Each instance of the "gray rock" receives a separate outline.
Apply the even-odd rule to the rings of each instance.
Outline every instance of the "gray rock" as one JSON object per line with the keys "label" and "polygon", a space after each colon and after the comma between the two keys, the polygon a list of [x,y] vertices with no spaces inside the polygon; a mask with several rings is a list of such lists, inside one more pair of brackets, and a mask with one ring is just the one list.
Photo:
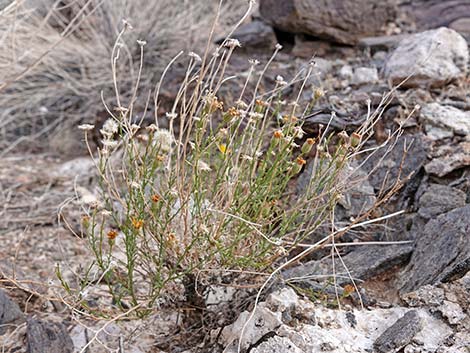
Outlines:
{"label": "gray rock", "polygon": [[434,103],[424,105],[421,111],[421,119],[424,123],[426,133],[432,140],[437,140],[456,135],[470,135],[470,112],[462,111],[451,106],[446,106]]}
{"label": "gray rock", "polygon": [[433,158],[430,162],[425,165],[425,171],[431,175],[435,175],[439,177],[443,177],[458,169],[470,166],[470,142],[463,142],[455,146],[452,146],[449,151],[444,145],[442,156],[440,153],[438,157]]}
{"label": "gray rock", "polygon": [[403,84],[403,87],[440,87],[451,81],[464,76],[466,72],[469,55],[468,46],[466,40],[454,30],[442,27],[438,29],[427,31],[413,35],[403,40],[399,45],[391,54],[385,65],[384,70],[385,77],[394,85],[396,85],[407,79]]}
{"label": "gray rock", "polygon": [[355,69],[353,74],[351,83],[357,86],[371,83],[375,83],[379,80],[378,73],[377,69],[375,68],[361,67]]}
{"label": "gray rock", "polygon": [[388,353],[397,352],[411,342],[413,338],[422,328],[421,318],[416,310],[411,310],[398,320],[390,327],[378,337],[374,343],[374,346],[377,351],[383,353]]}
{"label": "gray rock", "polygon": [[426,284],[432,284],[438,282],[451,275],[454,277],[462,277],[470,268],[470,264],[468,260],[470,252],[470,205],[453,210],[429,221],[424,228],[420,230],[416,236],[416,246],[411,258],[410,262],[403,275],[404,281],[401,290],[402,293],[413,291]]}
{"label": "gray rock", "polygon": [[429,219],[457,208],[465,206],[466,202],[466,193],[460,190],[447,186],[448,185],[431,184],[421,197],[419,198],[418,207],[418,214],[425,219]]}
{"label": "gray rock", "polygon": [[64,325],[58,323],[54,323],[30,318],[27,321],[27,353],[72,353],[74,350],[73,342],[68,333]]}
{"label": "gray rock", "polygon": [[7,329],[9,324],[14,324],[20,322],[24,320],[24,315],[19,307],[4,291],[0,289],[0,335],[4,333]]}

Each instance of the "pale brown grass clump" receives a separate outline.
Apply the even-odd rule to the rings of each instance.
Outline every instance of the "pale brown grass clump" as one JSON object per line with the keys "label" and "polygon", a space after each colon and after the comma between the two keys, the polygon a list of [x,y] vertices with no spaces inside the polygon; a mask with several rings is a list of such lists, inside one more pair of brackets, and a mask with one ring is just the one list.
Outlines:
{"label": "pale brown grass clump", "polygon": [[[127,19],[133,30],[127,31],[118,44],[120,57],[117,61],[117,73],[126,66],[126,74],[119,77],[119,93],[123,100],[130,99],[135,82],[140,59],[140,48],[136,40],[147,41],[144,61],[146,70],[142,75],[140,87],[143,92],[153,90],[164,67],[178,51],[205,45],[206,35],[217,8],[218,0],[161,0],[157,1],[137,0],[130,1],[122,0],[41,0],[33,1],[17,0],[0,12],[0,107],[0,133],[5,147],[12,148],[21,141],[38,142],[37,137],[47,134],[66,123],[69,127],[84,119],[93,121],[103,109],[101,94],[108,104],[115,105],[111,58],[117,34],[122,27],[122,19]],[[231,18],[239,18],[245,0],[226,2],[218,30],[223,32],[226,25],[232,23]]]}

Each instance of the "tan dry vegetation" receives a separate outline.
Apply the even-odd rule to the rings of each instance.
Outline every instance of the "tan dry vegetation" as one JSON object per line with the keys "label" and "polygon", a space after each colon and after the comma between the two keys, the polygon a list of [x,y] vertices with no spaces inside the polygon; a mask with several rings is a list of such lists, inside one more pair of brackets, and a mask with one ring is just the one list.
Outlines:
{"label": "tan dry vegetation", "polygon": [[[1,147],[9,151],[19,144],[33,141],[37,144],[42,136],[52,133],[62,127],[70,127],[82,120],[95,120],[103,111],[102,96],[111,106],[115,105],[113,92],[111,62],[113,48],[120,51],[119,68],[126,67],[126,75],[120,75],[119,92],[124,101],[130,99],[136,78],[136,72],[140,59],[140,47],[136,40],[146,41],[145,64],[140,86],[142,92],[154,91],[156,82],[165,66],[179,50],[203,48],[218,6],[218,0],[175,1],[171,0],[154,1],[140,0],[131,1],[121,0],[65,0],[61,1],[45,0],[33,1],[17,0],[0,12],[0,107],[0,132],[3,142]],[[237,0],[224,3],[218,29],[221,33],[246,9],[246,0]],[[115,38],[122,27],[123,18],[135,29],[120,39],[119,48],[114,47]]]}

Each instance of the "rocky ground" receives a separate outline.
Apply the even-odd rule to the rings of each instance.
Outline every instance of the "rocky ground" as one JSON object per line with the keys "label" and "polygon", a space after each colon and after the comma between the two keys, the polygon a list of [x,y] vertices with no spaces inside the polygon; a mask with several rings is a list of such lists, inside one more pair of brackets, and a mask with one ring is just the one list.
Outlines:
{"label": "rocky ground", "polygon": [[[246,52],[235,59],[245,64],[247,56],[266,55],[265,50],[281,39],[285,47],[272,74],[288,75],[303,66],[314,56],[317,71],[310,83],[326,93],[319,103],[318,113],[308,118],[304,126],[313,132],[318,124],[328,122],[332,111],[336,112],[331,128],[352,132],[370,109],[380,109],[382,117],[370,146],[380,145],[400,123],[405,131],[393,141],[392,147],[358,160],[355,173],[348,177],[358,180],[341,201],[337,216],[338,224],[354,219],[373,207],[375,201],[399,180],[405,181],[403,188],[378,212],[377,217],[404,210],[402,214],[375,225],[359,228],[346,234],[342,241],[347,243],[332,260],[329,249],[313,255],[284,271],[266,291],[248,323],[258,285],[242,289],[228,285],[208,288],[204,294],[204,314],[190,306],[172,310],[161,309],[149,318],[134,320],[108,320],[78,312],[61,299],[62,290],[54,272],[57,262],[71,271],[87,260],[84,241],[80,236],[80,205],[94,199],[93,166],[88,157],[64,157],[53,154],[4,154],[0,161],[0,193],[2,222],[0,226],[0,347],[6,352],[237,352],[240,333],[244,333],[240,345],[243,351],[255,353],[284,352],[435,352],[462,353],[470,351],[470,274],[470,151],[469,56],[467,40],[453,30],[442,28],[412,35],[407,33],[363,39],[355,46],[339,45],[302,35],[275,34],[270,26],[256,19],[237,32]],[[297,183],[297,192],[301,193],[310,170],[306,168]],[[386,107],[380,104],[382,97],[398,85]],[[99,306],[108,304],[104,295],[96,299]],[[233,70],[243,72],[244,64]]]}

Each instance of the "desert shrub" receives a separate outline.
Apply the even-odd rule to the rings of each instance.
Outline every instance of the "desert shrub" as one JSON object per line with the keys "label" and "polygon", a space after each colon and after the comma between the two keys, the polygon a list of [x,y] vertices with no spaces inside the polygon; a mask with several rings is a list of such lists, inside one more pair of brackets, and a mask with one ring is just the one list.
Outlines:
{"label": "desert shrub", "polygon": [[[138,0],[61,0],[14,1],[0,12],[0,107],[0,131],[3,141],[10,149],[18,137],[31,137],[26,141],[38,143],[38,138],[55,131],[57,127],[71,126],[82,120],[98,120],[103,114],[103,101],[116,106],[110,61],[116,36],[122,26],[122,19],[128,19],[135,28],[120,38],[120,56],[115,69],[120,74],[125,67],[125,75],[120,75],[119,94],[123,100],[131,97],[140,60],[140,50],[133,45],[137,39],[147,41],[144,71],[141,76],[140,89],[149,91],[154,89],[154,85],[169,60],[178,52],[191,46],[205,45],[206,28],[210,26],[218,5],[218,0],[160,0],[156,1]],[[227,24],[232,24],[234,18],[239,18],[243,9],[244,0],[224,2],[219,31],[223,32]]]}
{"label": "desert shrub", "polygon": [[[119,88],[120,79],[116,69],[120,56],[116,50],[112,59],[116,96],[115,105],[106,107],[109,117],[100,130],[102,142],[94,159],[98,174],[100,197],[84,210],[83,232],[94,259],[82,269],[76,284],[67,283],[58,267],[58,275],[75,304],[87,306],[87,300],[96,283],[104,283],[113,297],[113,303],[122,308],[132,308],[141,313],[151,309],[161,297],[171,300],[184,299],[186,281],[203,281],[223,272],[275,274],[281,268],[279,264],[289,260],[289,255],[299,244],[326,224],[331,224],[332,229],[319,244],[334,239],[334,235],[347,230],[334,228],[334,210],[338,201],[350,186],[343,173],[361,152],[372,133],[380,112],[368,114],[360,128],[350,136],[345,132],[335,133],[326,126],[321,127],[317,136],[305,139],[302,124],[322,93],[314,87],[311,101],[301,101],[314,68],[313,63],[288,81],[278,75],[272,87],[261,87],[262,80],[281,47],[277,46],[272,58],[263,65],[252,59],[248,73],[234,77],[227,74],[232,55],[239,45],[237,40],[228,38],[213,51],[177,55],[169,66],[179,61],[186,65],[186,71],[171,109],[165,113],[169,123],[168,130],[159,126],[159,94],[166,83],[163,76],[150,100],[142,98],[153,115],[154,124],[142,126],[143,116],[135,121],[135,107],[144,64],[142,59],[136,74],[135,86],[130,99],[121,99]],[[292,183],[308,162],[313,164],[312,173],[305,189],[300,195],[292,191]],[[234,100],[219,94],[235,82],[243,89]],[[86,141],[96,128],[91,124],[82,124]],[[146,48],[144,42],[135,43],[143,58]],[[316,247],[308,245],[295,259]],[[124,27],[118,37],[118,44],[128,28]],[[289,86],[297,87],[297,92],[287,94]]]}

